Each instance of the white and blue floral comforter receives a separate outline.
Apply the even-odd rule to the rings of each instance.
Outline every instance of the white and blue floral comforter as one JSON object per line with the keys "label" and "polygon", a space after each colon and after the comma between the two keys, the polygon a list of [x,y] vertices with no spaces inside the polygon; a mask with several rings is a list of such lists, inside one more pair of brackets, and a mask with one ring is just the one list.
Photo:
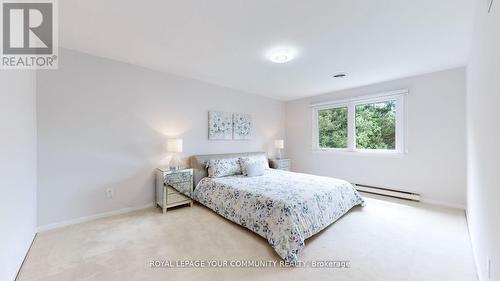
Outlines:
{"label": "white and blue floral comforter", "polygon": [[351,184],[343,180],[271,169],[268,169],[263,176],[253,177],[245,177],[241,175],[216,178],[203,178],[194,190],[194,199],[226,218],[249,229],[267,239],[269,243],[273,248],[285,261],[294,262],[298,261],[298,254],[305,245],[304,240],[317,233],[334,222],[356,205],[364,205],[364,201]]}

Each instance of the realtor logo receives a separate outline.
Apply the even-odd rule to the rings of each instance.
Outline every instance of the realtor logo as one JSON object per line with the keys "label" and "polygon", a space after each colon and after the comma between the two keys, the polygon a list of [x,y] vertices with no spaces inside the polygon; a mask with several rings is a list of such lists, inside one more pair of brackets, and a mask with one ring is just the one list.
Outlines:
{"label": "realtor logo", "polygon": [[2,46],[1,55],[1,68],[14,69],[52,69],[57,68],[57,32],[56,17],[57,13],[55,0],[47,0],[43,1],[1,1],[2,26],[1,31]]}

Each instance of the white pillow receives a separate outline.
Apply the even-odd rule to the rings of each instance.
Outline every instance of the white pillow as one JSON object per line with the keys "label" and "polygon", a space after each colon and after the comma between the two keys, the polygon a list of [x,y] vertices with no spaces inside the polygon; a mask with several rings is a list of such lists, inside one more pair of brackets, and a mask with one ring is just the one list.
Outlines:
{"label": "white pillow", "polygon": [[247,161],[243,163],[243,164],[245,172],[245,176],[249,177],[262,176],[264,173],[264,167],[261,163],[257,162],[251,162]]}
{"label": "white pillow", "polygon": [[208,172],[208,176],[214,178],[242,174],[241,167],[240,163],[238,158],[229,158],[225,159],[212,159],[207,162]]}
{"label": "white pillow", "polygon": [[256,165],[260,165],[262,168],[262,170],[266,170],[269,169],[269,165],[267,157],[263,155],[259,155],[257,156],[243,157],[239,159],[241,166],[241,170],[244,176],[245,175],[246,176],[247,175],[246,168],[246,163],[256,163]]}

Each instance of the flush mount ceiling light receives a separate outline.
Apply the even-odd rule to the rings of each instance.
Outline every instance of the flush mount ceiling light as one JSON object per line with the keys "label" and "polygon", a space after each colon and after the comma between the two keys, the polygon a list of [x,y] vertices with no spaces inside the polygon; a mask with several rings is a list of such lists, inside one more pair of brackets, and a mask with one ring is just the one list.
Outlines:
{"label": "flush mount ceiling light", "polygon": [[332,78],[343,78],[347,77],[347,73],[343,72],[339,72],[341,73],[337,73],[333,75],[332,74]]}
{"label": "flush mount ceiling light", "polygon": [[281,48],[283,49],[278,49],[271,52],[269,56],[269,58],[272,62],[277,63],[284,63],[288,62],[294,58],[294,52],[289,49],[285,48]]}

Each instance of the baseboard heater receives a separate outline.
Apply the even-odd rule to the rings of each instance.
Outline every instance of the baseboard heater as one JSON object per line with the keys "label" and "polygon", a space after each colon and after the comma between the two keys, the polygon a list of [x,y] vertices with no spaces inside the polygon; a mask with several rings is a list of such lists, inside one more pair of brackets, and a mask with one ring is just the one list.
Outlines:
{"label": "baseboard heater", "polygon": [[353,184],[358,191],[373,194],[396,198],[409,200],[416,201],[420,201],[420,194],[404,191],[379,187],[371,186],[370,185],[358,184],[355,183]]}

